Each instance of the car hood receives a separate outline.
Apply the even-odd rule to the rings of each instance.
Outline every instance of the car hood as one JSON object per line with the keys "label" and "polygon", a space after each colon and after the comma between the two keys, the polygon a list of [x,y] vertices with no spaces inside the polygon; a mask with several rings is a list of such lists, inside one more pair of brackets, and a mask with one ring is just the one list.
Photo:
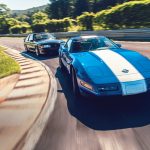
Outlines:
{"label": "car hood", "polygon": [[88,79],[85,79],[88,80],[89,79],[90,80],[94,83],[99,84],[99,83],[103,83],[118,82],[116,77],[114,76],[112,72],[106,65],[103,61],[94,55],[90,52],[85,52],[81,53],[74,53],[73,56],[78,65],[77,67],[78,67],[79,72],[81,72],[81,76],[83,73],[83,77],[80,77],[84,79],[85,77],[85,72],[86,74],[88,78]]}
{"label": "car hood", "polygon": [[78,53],[74,53],[73,56],[78,63],[79,63],[82,68],[87,74],[90,79],[97,82],[97,83],[100,82],[117,82],[118,80],[117,78],[120,76],[126,76],[133,74],[140,74],[144,77],[146,78],[150,77],[150,60],[147,58],[136,52],[127,50],[119,49],[114,49],[112,50],[108,49],[106,50],[102,50],[87,52]]}
{"label": "car hood", "polygon": [[59,44],[63,42],[62,40],[51,39],[48,39],[40,41],[36,42],[39,44],[44,44],[57,43]]}
{"label": "car hood", "polygon": [[150,59],[147,57],[135,51],[128,50],[124,49],[117,49],[119,50],[114,50],[123,57],[136,68],[136,69],[143,77],[144,78],[150,78]]}

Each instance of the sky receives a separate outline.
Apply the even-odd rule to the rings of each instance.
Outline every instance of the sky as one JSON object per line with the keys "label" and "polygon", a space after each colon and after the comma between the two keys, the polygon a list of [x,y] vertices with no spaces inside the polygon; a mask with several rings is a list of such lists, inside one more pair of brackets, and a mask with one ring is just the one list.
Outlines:
{"label": "sky", "polygon": [[48,1],[50,0],[0,0],[0,3],[3,3],[7,5],[8,7],[9,8],[13,10],[22,10],[38,6],[44,5],[50,2]]}

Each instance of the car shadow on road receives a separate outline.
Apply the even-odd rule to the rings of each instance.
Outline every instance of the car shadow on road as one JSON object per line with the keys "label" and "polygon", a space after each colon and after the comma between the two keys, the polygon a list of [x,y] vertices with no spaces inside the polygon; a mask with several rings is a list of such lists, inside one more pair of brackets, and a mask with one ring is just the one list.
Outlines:
{"label": "car shadow on road", "polygon": [[123,129],[137,127],[145,126],[150,124],[150,94],[143,94],[132,96],[128,96],[124,97],[120,96],[102,97],[96,98],[90,97],[92,98],[85,98],[75,99],[72,92],[71,91],[71,84],[70,80],[66,74],[61,72],[60,68],[58,68],[56,73],[56,77],[59,81],[62,87],[63,93],[64,93],[67,100],[68,108],[69,112],[77,119],[85,125],[90,128],[97,130],[110,130]]}
{"label": "car shadow on road", "polygon": [[28,57],[28,56],[38,60],[40,61],[45,60],[56,58],[59,56],[57,55],[42,55],[38,56],[33,52],[29,52],[23,51],[21,54],[26,57]]}

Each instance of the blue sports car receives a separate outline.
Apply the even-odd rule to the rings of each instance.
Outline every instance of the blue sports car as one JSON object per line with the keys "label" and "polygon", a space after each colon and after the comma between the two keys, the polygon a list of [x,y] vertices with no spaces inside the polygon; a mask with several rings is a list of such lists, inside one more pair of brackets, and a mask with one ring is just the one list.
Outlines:
{"label": "blue sports car", "polygon": [[61,45],[59,51],[59,59],[60,67],[63,71],[66,70],[68,71],[71,77],[72,81],[73,91],[76,96],[83,95],[92,95],[98,96],[121,95],[132,95],[136,94],[143,93],[150,91],[150,60],[146,57],[134,51],[122,49],[120,44],[116,44],[109,39],[103,36],[80,36],[78,37],[74,37],[69,39],[65,45]]}

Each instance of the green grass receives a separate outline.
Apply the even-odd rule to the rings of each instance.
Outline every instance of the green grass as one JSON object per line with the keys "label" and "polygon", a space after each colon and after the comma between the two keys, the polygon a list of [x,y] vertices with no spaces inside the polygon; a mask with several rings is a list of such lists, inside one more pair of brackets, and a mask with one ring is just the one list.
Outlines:
{"label": "green grass", "polygon": [[16,61],[6,54],[4,52],[5,49],[1,47],[0,48],[0,78],[4,78],[5,77],[16,73],[20,73],[21,70],[19,65]]}

